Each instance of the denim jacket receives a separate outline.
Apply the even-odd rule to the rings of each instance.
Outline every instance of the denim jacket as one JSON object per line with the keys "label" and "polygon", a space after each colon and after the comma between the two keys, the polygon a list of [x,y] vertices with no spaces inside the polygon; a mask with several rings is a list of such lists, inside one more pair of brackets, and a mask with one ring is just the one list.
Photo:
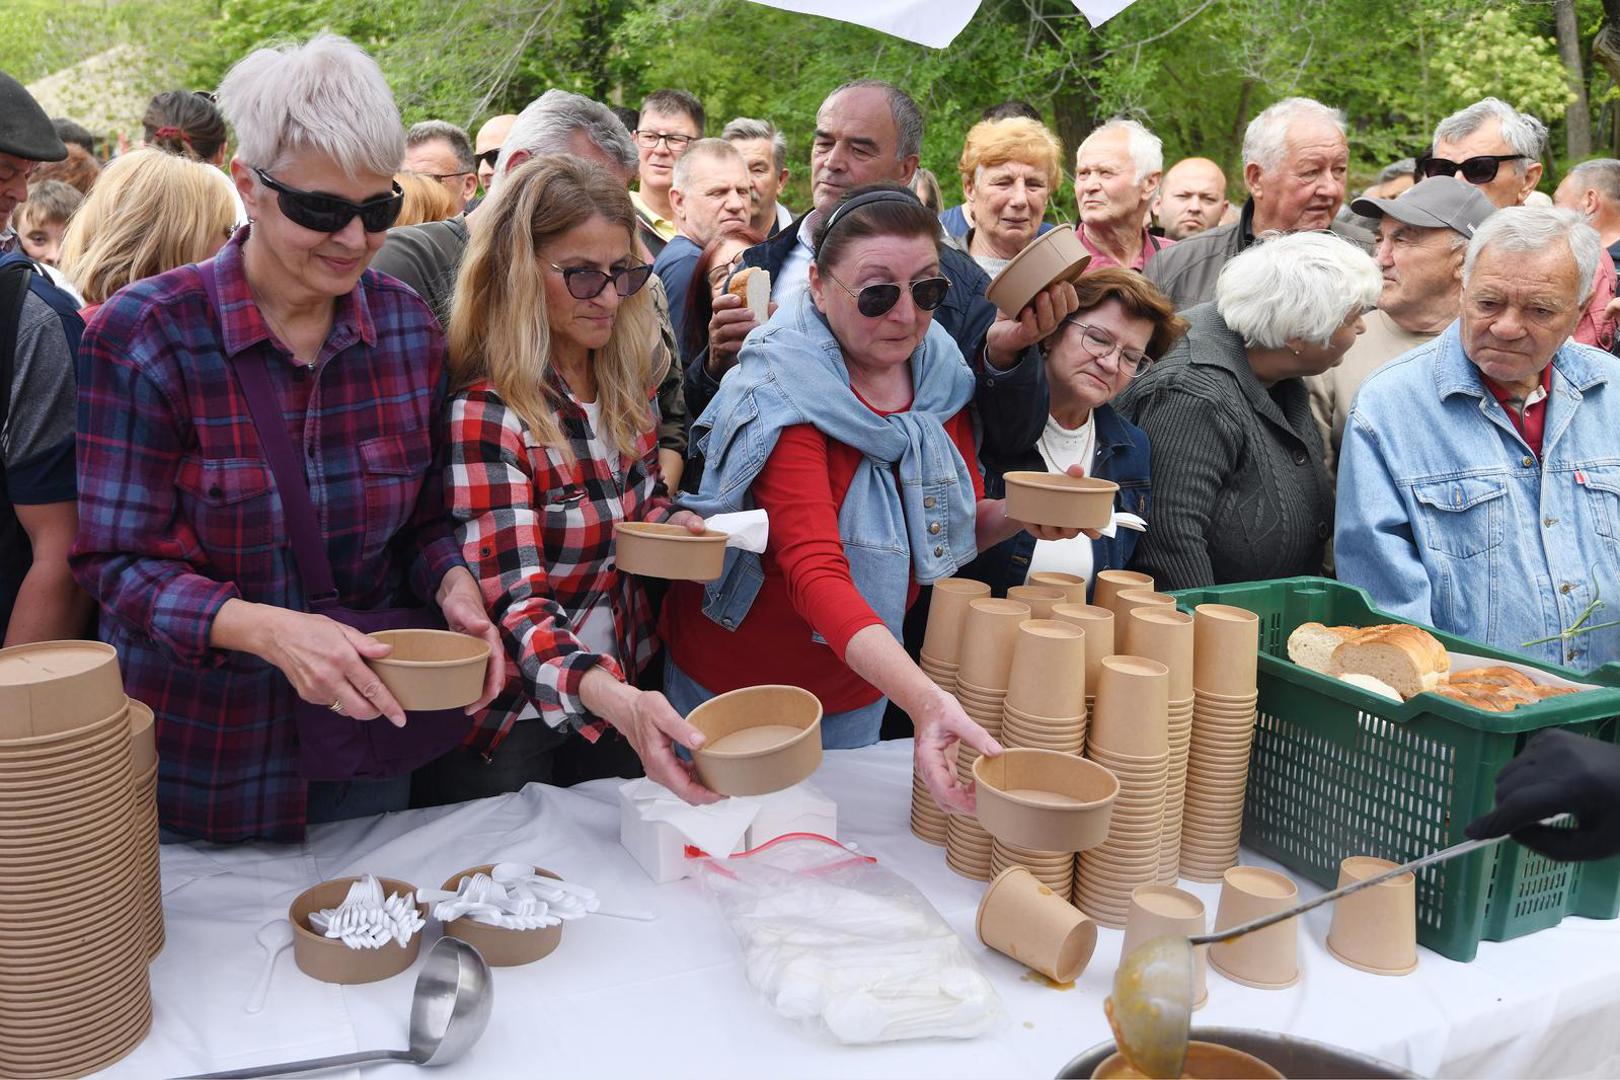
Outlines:
{"label": "denim jacket", "polygon": [[[1121,488],[1116,498],[1116,509],[1149,518],[1150,504],[1150,449],[1146,433],[1125,419],[1109,404],[1095,408],[1096,451],[1087,475],[1114,481]],[[1024,584],[1037,539],[1027,531],[1022,531],[984,552],[963,575],[990,584],[996,595],[1003,595],[1008,588]],[[1005,472],[1024,470],[1046,471],[1047,467],[1035,443],[1020,453],[1002,456],[983,451],[986,497],[1005,497]],[[1094,579],[1096,570],[1125,568],[1140,534],[1120,527],[1113,538],[1100,538],[1091,542]]]}
{"label": "denim jacket", "polygon": [[1457,324],[1370,376],[1360,390],[1347,423],[1339,474],[1335,550],[1340,578],[1367,589],[1386,611],[1540,660],[1586,669],[1620,657],[1620,626],[1528,647],[1524,643],[1557,635],[1574,625],[1591,602],[1601,598],[1608,605],[1586,620],[1590,626],[1620,618],[1620,386],[1610,389],[1612,356],[1567,340],[1554,357],[1541,460],[1531,451],[1464,352]]}
{"label": "denim jacket", "polygon": [[[809,423],[833,440],[860,450],[867,457],[855,474],[839,512],[839,530],[854,585],[897,638],[901,636],[907,592],[913,578],[924,585],[949,576],[976,556],[976,505],[971,464],[963,461],[943,425],[972,400],[975,380],[950,335],[935,321],[910,359],[915,395],[910,410],[884,417],[867,407],[853,392],[839,343],[806,291],[745,341],[738,368],[729,374],[692,430],[693,444],[709,462],[698,493],[681,497],[681,507],[705,516],[751,508],[751,489],[785,427]],[[722,576],[705,587],[704,613],[730,630],[742,624],[764,578],[758,555],[731,549]]]}

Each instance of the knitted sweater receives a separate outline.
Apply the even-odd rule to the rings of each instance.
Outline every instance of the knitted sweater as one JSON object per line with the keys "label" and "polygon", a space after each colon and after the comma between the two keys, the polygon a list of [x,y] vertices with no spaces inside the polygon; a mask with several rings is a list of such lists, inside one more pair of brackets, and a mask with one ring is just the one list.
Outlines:
{"label": "knitted sweater", "polygon": [[1114,407],[1147,433],[1152,450],[1153,515],[1132,559],[1133,568],[1152,574],[1161,590],[1321,573],[1325,545],[1333,530],[1333,491],[1303,380],[1293,377],[1266,388],[1251,370],[1242,340],[1226,326],[1211,302],[1186,312],[1191,330],[1165,358],[1127,388]]}

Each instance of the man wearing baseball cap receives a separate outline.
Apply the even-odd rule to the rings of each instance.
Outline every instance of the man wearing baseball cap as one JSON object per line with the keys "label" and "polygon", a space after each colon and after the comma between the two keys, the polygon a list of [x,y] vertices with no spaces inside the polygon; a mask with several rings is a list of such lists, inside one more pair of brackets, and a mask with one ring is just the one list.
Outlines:
{"label": "man wearing baseball cap", "polygon": [[1378,307],[1364,316],[1365,329],[1337,367],[1308,379],[1313,411],[1324,442],[1326,465],[1334,472],[1347,418],[1357,389],[1372,371],[1439,334],[1459,316],[1462,257],[1475,230],[1496,208],[1478,188],[1455,178],[1437,177],[1408,189],[1396,198],[1359,198],[1352,203],[1353,213],[1377,220],[1375,256],[1384,278]]}
{"label": "man wearing baseball cap", "polygon": [[[76,395],[73,364],[82,324],[74,303],[17,250],[17,236],[8,226],[0,233],[0,639],[5,645],[79,636],[87,629],[90,604],[69,573],[67,558],[77,527],[74,451]],[[8,223],[13,208],[27,198],[28,177],[40,162],[62,160],[68,154],[46,114],[19,82],[0,71],[0,223]]]}

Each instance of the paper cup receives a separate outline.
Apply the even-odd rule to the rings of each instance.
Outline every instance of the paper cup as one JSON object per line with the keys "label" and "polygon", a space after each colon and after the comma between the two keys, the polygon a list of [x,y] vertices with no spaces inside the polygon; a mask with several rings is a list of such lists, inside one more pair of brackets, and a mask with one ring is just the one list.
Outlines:
{"label": "paper cup", "polygon": [[1083,711],[1085,691],[1085,633],[1080,628],[1055,620],[1031,619],[1018,626],[1006,701],[1019,710],[1038,716],[1064,717],[1077,716]]}
{"label": "paper cup", "polygon": [[975,599],[970,602],[964,631],[959,682],[994,690],[1006,690],[1008,683],[1019,624],[1030,617],[1030,607],[1019,601],[1000,599]]}
{"label": "paper cup", "polygon": [[364,661],[403,708],[409,710],[443,710],[463,708],[476,702],[482,694],[490,652],[489,644],[482,639],[456,632],[424,629],[399,629],[374,632],[368,636],[394,647],[389,656]]}
{"label": "paper cup", "polygon": [[1194,618],[1178,610],[1152,605],[1132,609],[1124,619],[1125,634],[1122,652],[1155,660],[1165,665],[1169,671],[1167,701],[1183,702],[1192,699],[1194,682]]}
{"label": "paper cup", "polygon": [[[513,929],[487,925],[476,921],[466,915],[444,924],[444,933],[472,945],[491,966],[500,967],[524,965],[541,959],[553,952],[561,942],[563,924],[535,929]],[[461,871],[445,881],[440,888],[453,892],[458,890],[463,879],[479,874],[493,875],[494,864],[485,864]],[[559,875],[540,867],[534,867],[537,876],[560,880]]]}
{"label": "paper cup", "polygon": [[1228,605],[1204,604],[1194,610],[1196,646],[1194,683],[1199,689],[1227,695],[1240,695],[1254,692],[1257,676],[1259,618],[1253,611]]}
{"label": "paper cup", "polygon": [[1124,620],[1132,610],[1142,607],[1164,607],[1174,610],[1176,601],[1171,595],[1146,589],[1121,590],[1115,597],[1114,608],[1117,619]]}
{"label": "paper cup", "polygon": [[620,521],[614,524],[614,558],[617,569],[623,573],[674,580],[713,581],[721,576],[725,563],[727,534],[713,530],[698,534],[691,533],[685,526],[660,523]]}
{"label": "paper cup", "polygon": [[1081,974],[1095,949],[1097,932],[1092,920],[1040,882],[1025,868],[1014,865],[997,876],[985,893],[977,911],[976,926],[981,942],[1059,983],[1071,983]]}
{"label": "paper cup", "polygon": [[[1381,884],[1354,893],[1334,902],[1331,927],[1327,940],[1327,948],[1338,959],[1349,966],[1374,974],[1396,976],[1410,974],[1418,965],[1416,934],[1415,876],[1408,872]],[[1393,869],[1396,863],[1372,857],[1359,856],[1345,859],[1341,864],[1338,888]]]}
{"label": "paper cup", "polygon": [[[1121,952],[1121,962],[1143,944],[1162,936],[1190,938],[1204,934],[1207,929],[1207,915],[1203,901],[1193,894],[1180,889],[1158,884],[1138,886],[1132,893]],[[1193,1007],[1197,1009],[1206,1003],[1208,997],[1206,974],[1208,946],[1194,947],[1194,976]]]}
{"label": "paper cup", "polygon": [[[1284,989],[1298,981],[1298,918],[1294,917],[1231,941],[1217,943],[1211,946],[1209,962],[1217,971],[1236,982],[1260,989]],[[1214,930],[1218,932],[1291,907],[1298,902],[1297,885],[1285,875],[1259,867],[1239,866],[1225,870]]]}
{"label": "paper cup", "polygon": [[1058,604],[1067,602],[1067,596],[1062,590],[1032,585],[1010,587],[1007,593],[1007,599],[1029,604],[1031,611],[1030,618],[1036,620],[1047,620],[1051,618],[1052,609]]}
{"label": "paper cup", "polygon": [[1057,589],[1065,594],[1064,603],[1083,605],[1087,604],[1086,579],[1078,575],[1051,571],[1038,571],[1028,575],[1026,581],[1027,585],[1050,589]]}
{"label": "paper cup", "polygon": [[977,790],[979,824],[994,838],[1022,848],[1047,852],[1074,852],[1098,845],[1109,837],[1112,802],[1119,792],[1119,783],[1106,768],[1072,755],[1034,749],[1011,749],[996,757],[979,757],[971,767]]}
{"label": "paper cup", "polygon": [[1155,586],[1154,580],[1150,575],[1126,570],[1105,570],[1097,573],[1094,580],[1092,604],[1115,611],[1116,615],[1120,614],[1115,602],[1119,592],[1130,590],[1153,590]]}
{"label": "paper cup", "polygon": [[1168,753],[1168,700],[1169,670],[1163,663],[1139,657],[1118,655],[1106,658],[1100,663],[1095,708],[1088,725],[1088,744],[1110,752],[1137,757],[1152,757]]}
{"label": "paper cup", "polygon": [[1099,675],[1100,660],[1115,653],[1115,618],[1112,611],[1103,607],[1081,604],[1061,604],[1053,609],[1053,618],[1058,621],[1070,623],[1086,632],[1086,675],[1088,694],[1094,693]]}
{"label": "paper cup", "polygon": [[692,709],[686,720],[707,737],[704,746],[691,751],[699,781],[718,794],[732,796],[764,795],[790,787],[809,777],[821,763],[821,702],[809,691],[795,686],[767,685],[740,689],[716,696]]}
{"label": "paper cup", "polygon": [[963,578],[948,578],[935,583],[931,589],[930,603],[922,651],[923,658],[954,667],[959,664],[960,651],[969,602],[975,599],[990,597],[991,590],[988,584]]}

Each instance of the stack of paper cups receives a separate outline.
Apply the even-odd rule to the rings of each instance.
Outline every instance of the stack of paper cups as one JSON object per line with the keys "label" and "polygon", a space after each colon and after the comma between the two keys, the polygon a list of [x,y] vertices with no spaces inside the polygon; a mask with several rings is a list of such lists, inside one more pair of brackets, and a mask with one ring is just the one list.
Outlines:
{"label": "stack of paper cups", "polygon": [[[932,588],[924,640],[919,661],[920,669],[947,694],[956,695],[961,646],[970,601],[989,597],[991,590],[986,583],[963,578],[949,578],[936,582]],[[914,834],[927,843],[944,845],[946,836],[946,815],[938,807],[920,776],[914,772],[911,806],[911,827]]]}
{"label": "stack of paper cups", "polygon": [[1074,853],[1068,852],[1040,852],[992,840],[991,877],[996,876],[1011,866],[1020,866],[1026,869],[1042,883],[1064,899],[1069,900],[1072,894]]}
{"label": "stack of paper cups", "polygon": [[1194,701],[1194,617],[1169,607],[1152,605],[1133,608],[1124,619],[1126,629],[1124,652],[1160,661],[1169,668],[1169,689],[1168,716],[1170,761],[1158,881],[1172,885],[1179,877],[1179,852]]}
{"label": "stack of paper cups", "polygon": [[1253,612],[1223,605],[1200,605],[1194,615],[1195,656],[1193,721],[1182,825],[1180,868],[1182,876],[1204,882],[1220,881],[1225,871],[1236,864],[1258,699],[1257,680],[1258,618]]}
{"label": "stack of paper cups", "polygon": [[1081,628],[1062,621],[1030,619],[1019,625],[1000,735],[1004,745],[1013,748],[1047,749],[1076,754],[1083,750],[1086,719],[1084,708],[1086,660],[1085,633]]}
{"label": "stack of paper cups", "polygon": [[[965,713],[993,737],[1000,738],[1008,686],[1020,625],[1030,617],[1030,606],[1014,600],[981,598],[969,601],[962,637],[960,668],[957,681],[957,698]],[[973,817],[954,813],[947,821],[947,863],[958,872],[979,880],[990,879],[991,838]],[[973,783],[971,767],[979,752],[959,744],[956,767],[959,781],[967,786]]]}
{"label": "stack of paper cups", "polygon": [[1118,570],[1103,570],[1095,575],[1092,604],[1120,613],[1116,605],[1116,598],[1120,592],[1130,590],[1141,590],[1152,591],[1155,587],[1155,580],[1149,575],[1132,571]]}
{"label": "stack of paper cups", "polygon": [[1026,581],[1027,585],[1050,589],[1056,589],[1064,594],[1064,603],[1083,605],[1087,603],[1087,582],[1083,576],[1059,572],[1043,571],[1029,574]]}

